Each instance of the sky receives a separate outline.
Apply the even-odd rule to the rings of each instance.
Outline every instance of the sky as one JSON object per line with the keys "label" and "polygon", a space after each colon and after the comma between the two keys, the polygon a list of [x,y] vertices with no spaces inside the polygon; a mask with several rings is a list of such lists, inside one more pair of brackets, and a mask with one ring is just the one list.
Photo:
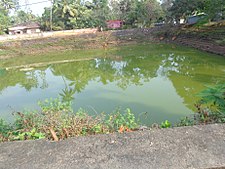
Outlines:
{"label": "sky", "polygon": [[[51,3],[51,1],[49,0],[20,0],[19,1],[20,6],[22,6],[21,8],[22,10],[26,10],[26,7],[22,5],[24,5],[26,4],[26,1],[27,1],[28,4],[32,4],[27,6],[29,7],[28,8],[32,11],[33,14],[41,16],[44,11],[45,6],[46,7],[50,7]],[[38,3],[39,4],[34,4],[34,3]],[[42,3],[39,3],[40,2]]]}

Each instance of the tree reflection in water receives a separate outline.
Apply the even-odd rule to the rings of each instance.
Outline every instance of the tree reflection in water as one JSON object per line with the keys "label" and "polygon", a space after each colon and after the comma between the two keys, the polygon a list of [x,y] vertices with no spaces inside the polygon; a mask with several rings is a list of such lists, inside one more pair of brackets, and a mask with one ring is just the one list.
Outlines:
{"label": "tree reflection in water", "polygon": [[[13,87],[17,87],[24,88],[28,93],[35,91],[39,92],[46,91],[55,92],[54,86],[65,101],[73,101],[77,94],[85,92],[89,85],[93,83],[109,87],[108,90],[110,93],[110,86],[114,85],[120,89],[118,92],[129,90],[131,86],[135,86],[139,88],[146,85],[150,85],[152,80],[161,79],[162,81],[167,81],[171,83],[177,94],[183,100],[183,104],[190,109],[193,109],[193,103],[195,102],[196,98],[195,94],[202,90],[204,86],[217,83],[225,83],[225,74],[224,70],[225,60],[219,57],[212,59],[212,56],[205,55],[200,57],[193,56],[193,53],[188,53],[184,54],[174,52],[176,53],[156,54],[150,54],[136,55],[121,57],[113,57],[119,59],[96,59],[88,61],[83,61],[52,65],[48,67],[25,72],[14,70],[6,71],[0,69],[0,94],[4,92],[7,88],[12,87],[9,89],[13,91]],[[132,88],[135,97],[139,95],[134,87]],[[51,81],[52,78],[62,79],[54,82]],[[95,91],[97,92],[101,91],[100,87]],[[148,98],[157,96],[154,95],[149,95]],[[3,97],[7,98],[7,93],[5,93]],[[159,85],[158,90],[162,90]]]}

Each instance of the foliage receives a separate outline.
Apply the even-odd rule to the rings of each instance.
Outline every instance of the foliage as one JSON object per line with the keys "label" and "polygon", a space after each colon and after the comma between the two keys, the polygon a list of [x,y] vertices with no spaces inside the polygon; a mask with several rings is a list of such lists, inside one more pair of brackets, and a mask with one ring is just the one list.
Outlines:
{"label": "foliage", "polygon": [[129,109],[123,114],[117,111],[108,115],[103,114],[95,116],[90,116],[85,110],[81,109],[76,113],[71,112],[72,109],[70,104],[66,103],[58,99],[48,99],[43,102],[38,102],[41,108],[41,112],[36,112],[28,111],[21,113],[19,112],[15,114],[16,119],[13,125],[8,124],[2,120],[0,120],[0,142],[4,141],[25,140],[30,140],[46,138],[56,141],[70,137],[89,135],[116,132],[121,132],[135,130],[138,126],[134,116]]}
{"label": "foliage", "polygon": [[225,84],[220,84],[213,87],[209,87],[198,94],[199,97],[201,97],[200,101],[196,104],[195,105],[196,109],[197,107],[197,113],[194,114],[194,116],[187,117],[183,119],[178,123],[177,122],[176,126],[182,126],[197,125],[201,124],[220,123],[225,123]]}
{"label": "foliage", "polygon": [[[224,19],[225,15],[225,1],[223,0],[161,0],[161,4],[156,0],[121,0],[117,1],[113,0],[95,0],[91,1],[69,0],[54,0],[52,6],[52,7],[45,8],[41,18],[38,18],[31,13],[20,10],[12,17],[8,16],[11,9],[16,8],[18,1],[16,0],[5,0],[0,2],[0,33],[2,33],[12,24],[36,20],[40,20],[43,30],[57,30],[72,29],[83,28],[102,27],[106,26],[106,20],[120,20],[124,21],[125,27],[143,27],[150,26],[154,22],[158,22],[164,20],[172,22],[176,21],[178,22],[181,18],[186,19],[190,15],[205,12],[210,20],[217,20]],[[51,11],[52,13],[52,24],[51,21]]]}
{"label": "foliage", "polygon": [[11,21],[13,24],[19,24],[31,21],[37,21],[38,19],[31,11],[27,12],[26,12],[22,10],[20,10],[16,11],[16,12],[12,18]]}
{"label": "foliage", "polygon": [[4,121],[5,120],[0,119],[0,142],[4,141],[8,141],[8,140],[10,134],[11,129],[12,130],[11,126]]}
{"label": "foliage", "polygon": [[208,13],[209,19],[220,20],[225,19],[225,1],[223,0],[205,0],[204,3],[204,11],[207,15]]}
{"label": "foliage", "polygon": [[174,125],[178,127],[185,126],[191,126],[195,125],[195,123],[194,118],[190,117],[184,117],[186,118],[182,118],[179,122]]}
{"label": "foliage", "polygon": [[133,27],[136,26],[140,26],[142,27],[151,25],[151,23],[156,21],[161,17],[163,16],[163,12],[161,7],[157,0],[142,0],[138,1],[134,0],[120,0],[122,1],[118,1],[116,5],[114,2],[114,8],[118,10],[119,8],[119,11],[115,11],[115,10],[112,12],[117,14],[117,20],[118,18],[124,21],[125,25],[129,25]]}
{"label": "foliage", "polygon": [[172,127],[172,124],[167,120],[165,120],[165,121],[161,123],[160,127],[163,128],[168,128]]}
{"label": "foliage", "polygon": [[[118,1],[100,0],[94,0],[90,3],[89,1],[81,3],[80,1],[66,0],[55,0],[53,4],[53,30],[58,29],[72,29],[77,28],[100,27],[106,27],[106,20],[119,20],[117,19],[123,20],[125,25],[136,26],[140,25],[143,26],[149,25],[153,22],[157,21],[161,17],[163,16],[163,12],[161,6],[157,0],[143,0],[139,1],[135,0],[122,0]],[[42,16],[42,24],[44,29],[49,30],[50,24],[50,8],[46,8],[44,13]]]}
{"label": "foliage", "polygon": [[18,1],[12,0],[2,0],[4,1],[0,1],[0,34],[4,34],[2,33],[6,32],[6,30],[10,24],[10,18],[9,13],[11,9],[15,8],[16,2]]}
{"label": "foliage", "polygon": [[14,138],[13,136],[13,140],[32,140],[45,138],[45,134],[40,132],[37,132],[35,128],[34,127],[31,131],[27,132],[18,132]]}
{"label": "foliage", "polygon": [[111,131],[121,131],[119,132],[128,131],[134,129],[135,129],[139,126],[138,125],[136,121],[135,117],[133,113],[130,112],[132,111],[128,108],[125,113],[121,113],[119,110],[112,113],[108,115],[106,119],[106,123],[110,130]]}
{"label": "foliage", "polygon": [[213,87],[210,87],[210,86],[206,89],[199,93],[198,96],[202,98],[201,99],[199,103],[202,107],[200,108],[208,108],[213,111],[225,114],[225,84],[220,84]]}
{"label": "foliage", "polygon": [[175,0],[169,5],[172,5],[168,8],[168,12],[167,15],[169,15],[174,19],[177,21],[182,18],[186,19],[189,16],[195,14],[204,12],[204,13],[208,15],[210,21],[211,20],[215,19],[219,20],[224,19],[225,7],[225,1],[223,0]]}
{"label": "foliage", "polygon": [[[55,0],[53,3],[52,12],[53,10],[53,19],[52,17],[53,25],[53,30],[73,29],[78,28],[87,28],[96,27],[101,25],[104,26],[105,22],[108,18],[109,14],[108,0],[98,1],[96,0],[92,2],[87,1],[87,2],[76,1],[72,0]],[[45,10],[42,16],[41,20],[42,26],[44,30],[50,30],[51,23],[50,22],[50,14],[51,8],[45,8]]]}
{"label": "foliage", "polygon": [[61,111],[68,112],[72,112],[72,108],[71,107],[72,103],[71,100],[67,101],[67,100],[62,101],[60,98],[54,98],[56,99],[51,98],[49,99],[44,100],[46,101],[39,101],[38,104],[40,107],[43,113],[44,112],[52,112],[56,111],[54,112]]}

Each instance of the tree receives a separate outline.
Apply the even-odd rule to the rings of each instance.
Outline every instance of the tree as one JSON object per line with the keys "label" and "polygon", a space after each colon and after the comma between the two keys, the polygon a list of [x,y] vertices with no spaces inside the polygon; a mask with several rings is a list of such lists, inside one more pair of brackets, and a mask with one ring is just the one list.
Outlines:
{"label": "tree", "polygon": [[163,12],[162,8],[159,3],[160,2],[158,2],[155,0],[147,0],[145,1],[146,13],[146,18],[148,19],[147,22],[148,25],[158,20],[162,17],[163,17]]}
{"label": "tree", "polygon": [[53,30],[59,30],[68,29],[72,29],[70,18],[74,18],[77,14],[77,6],[76,1],[70,0],[54,0],[53,3],[52,9],[50,8],[45,8],[43,15],[42,13],[41,22],[42,28],[45,30],[51,30],[50,16],[51,10],[53,11],[52,20],[53,26]]}
{"label": "tree", "polygon": [[72,18],[76,16],[78,12],[77,13],[77,9],[76,9],[78,5],[75,1],[69,0],[54,0],[53,5],[53,29],[71,29],[72,27],[70,23],[70,19],[72,16]]}
{"label": "tree", "polygon": [[156,21],[162,16],[163,12],[161,7],[157,0],[121,0],[119,3],[121,14],[121,19],[125,21],[125,24],[133,26],[141,26],[141,27],[145,26],[149,26],[152,22]]}
{"label": "tree", "polygon": [[134,26],[134,25],[137,20],[137,5],[138,1],[136,0],[121,0],[119,3],[119,8],[121,12],[121,17],[120,19],[124,20],[125,24],[129,25]]}
{"label": "tree", "polygon": [[37,18],[34,14],[33,15],[31,11],[27,12],[23,11],[24,10],[20,10],[16,12],[16,14],[11,18],[13,18],[12,21],[13,24],[18,24],[31,21],[36,21],[37,19]]}
{"label": "tree", "polygon": [[0,5],[0,9],[3,10],[7,11],[11,9],[15,8],[16,4],[18,4],[18,1],[16,0],[1,0]]}
{"label": "tree", "polygon": [[49,31],[51,30],[51,26],[50,15],[51,8],[45,8],[44,11],[44,13],[43,13],[41,18],[40,19],[41,26],[42,30]]}
{"label": "tree", "polygon": [[[109,9],[108,0],[93,0],[93,2],[91,2],[84,0],[54,0],[53,5],[53,30],[71,29],[78,28],[86,28],[91,27],[104,26],[107,19],[108,21],[109,18]],[[42,25],[45,31],[46,30],[50,30],[50,8],[46,8],[43,15],[42,16]]]}
{"label": "tree", "polygon": [[204,5],[205,3],[204,10],[204,11],[208,16],[210,20],[215,19],[219,20],[221,19],[225,19],[225,1],[223,0],[204,0]]}
{"label": "tree", "polygon": [[168,10],[172,7],[173,3],[174,0],[161,0],[161,6],[163,11],[165,15],[164,18],[165,18],[165,22],[168,23],[172,20],[171,17],[171,12]]}
{"label": "tree", "polygon": [[77,7],[77,15],[75,17],[71,17],[69,18],[71,26],[73,27],[71,28],[82,28],[95,27],[96,25],[96,23],[94,19],[93,20],[93,15],[92,10],[87,8],[86,6],[80,5],[78,6]]}
{"label": "tree", "polygon": [[110,9],[109,8],[109,4],[108,0],[93,0],[93,11],[92,16],[93,14],[92,18],[95,22],[95,25],[98,26],[105,26],[106,22],[106,20],[110,19],[109,14]]}
{"label": "tree", "polygon": [[171,7],[170,7],[168,11],[171,12],[171,16],[177,21],[181,18],[186,18],[189,16],[194,14],[203,12],[208,16],[209,20],[212,20],[216,18],[221,19],[223,19],[225,14],[225,1],[223,0],[174,0]]}
{"label": "tree", "polygon": [[1,0],[0,5],[0,34],[3,34],[6,30],[10,24],[10,20],[9,11],[14,8],[16,7],[17,1],[13,0]]}
{"label": "tree", "polygon": [[109,3],[110,16],[109,17],[110,19],[115,20],[120,19],[121,15],[120,14],[120,10],[119,1],[117,0],[110,0]]}
{"label": "tree", "polygon": [[[130,25],[131,27],[136,26],[142,26],[149,25],[153,22],[157,20],[162,14],[162,9],[157,0],[93,0],[92,2],[84,0],[54,0],[53,5],[53,30],[71,29],[78,28],[98,27],[102,26],[102,27],[106,26],[106,21],[112,19],[118,19],[123,20],[126,25]],[[46,8],[44,13],[42,17],[42,24],[45,30],[49,30],[50,20],[50,9]]]}
{"label": "tree", "polygon": [[194,14],[192,13],[202,12],[204,7],[204,0],[174,0],[173,4],[169,10],[171,12],[171,16],[174,18],[177,23],[179,23],[179,20],[182,18],[186,19],[187,17],[188,16]]}

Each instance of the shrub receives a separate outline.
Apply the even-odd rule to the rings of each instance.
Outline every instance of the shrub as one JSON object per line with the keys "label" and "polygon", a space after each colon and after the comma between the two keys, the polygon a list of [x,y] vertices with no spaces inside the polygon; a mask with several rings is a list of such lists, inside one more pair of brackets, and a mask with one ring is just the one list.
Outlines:
{"label": "shrub", "polygon": [[20,112],[16,113],[15,118],[16,118],[14,124],[11,126],[2,120],[0,120],[0,142],[4,141],[23,140],[29,140],[45,138],[56,141],[71,137],[89,135],[101,134],[105,134],[113,132],[119,132],[130,131],[134,129],[138,126],[135,120],[134,114],[131,113],[130,109],[127,109],[125,113],[121,113],[117,111],[108,115],[101,114],[97,116],[90,116],[85,110],[81,109],[76,113],[72,113],[71,102],[64,102],[58,98],[56,99],[47,99],[43,102],[38,103],[41,108],[41,112],[26,111],[22,113]]}
{"label": "shrub", "polygon": [[193,116],[187,117],[183,119],[178,123],[177,122],[176,126],[182,126],[197,125],[202,124],[221,123],[225,123],[225,84],[220,84],[212,87],[211,86],[206,88],[206,89],[202,91],[197,95],[201,98],[195,105],[197,111]]}
{"label": "shrub", "polygon": [[122,113],[118,110],[108,115],[105,121],[106,121],[107,126],[109,127],[109,131],[114,132],[112,131],[117,131],[121,132],[133,130],[137,128],[138,126],[134,115],[129,108],[127,108],[125,113]]}
{"label": "shrub", "polygon": [[12,130],[11,126],[4,121],[5,120],[0,119],[0,142],[7,141],[9,140],[11,130]]}
{"label": "shrub", "polygon": [[162,128],[168,128],[172,127],[172,124],[167,120],[163,122],[162,122],[160,126]]}

